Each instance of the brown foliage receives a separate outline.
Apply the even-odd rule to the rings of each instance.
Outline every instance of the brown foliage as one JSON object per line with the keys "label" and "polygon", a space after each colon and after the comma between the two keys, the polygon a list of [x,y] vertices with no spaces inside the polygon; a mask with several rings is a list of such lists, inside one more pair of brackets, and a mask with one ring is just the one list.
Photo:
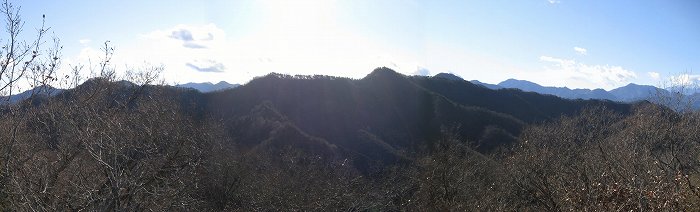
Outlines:
{"label": "brown foliage", "polygon": [[632,116],[623,118],[602,108],[589,109],[574,117],[565,117],[554,123],[531,127],[522,136],[523,142],[505,162],[513,179],[515,205],[519,208],[554,210],[631,210],[648,209],[655,210],[671,208],[686,210],[697,207],[696,187],[693,178],[697,176],[697,144],[692,138],[696,136],[694,130],[696,122],[693,114],[680,114],[652,105],[640,106]]}
{"label": "brown foliage", "polygon": [[[153,100],[152,95],[162,95],[157,89],[153,89],[147,94],[132,94],[128,103],[114,102],[113,96],[119,92],[118,84],[105,83],[94,90],[86,91],[91,95],[79,95],[68,100],[59,98],[36,107],[25,110],[22,116],[3,116],[0,129],[12,129],[18,133],[7,132],[0,135],[4,154],[3,183],[10,208],[32,210],[130,210],[188,208],[198,203],[189,190],[194,181],[191,177],[200,163],[206,136],[189,118],[183,116],[174,103],[164,100]],[[147,85],[132,88],[139,89]]]}

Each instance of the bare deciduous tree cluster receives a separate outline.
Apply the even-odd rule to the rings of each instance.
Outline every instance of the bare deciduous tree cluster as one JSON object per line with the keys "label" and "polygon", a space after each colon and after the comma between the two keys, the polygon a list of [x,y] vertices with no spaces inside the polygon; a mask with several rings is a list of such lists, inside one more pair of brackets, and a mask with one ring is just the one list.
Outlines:
{"label": "bare deciduous tree cluster", "polygon": [[[27,100],[13,103],[6,97],[0,105],[0,209],[27,211],[174,211],[196,209],[238,211],[265,210],[400,210],[419,211],[484,210],[488,211],[575,210],[615,211],[620,210],[693,210],[700,207],[700,113],[689,110],[675,111],[664,106],[640,104],[629,114],[618,114],[602,107],[588,108],[576,116],[562,117],[553,122],[527,126],[514,145],[494,154],[481,154],[450,129],[443,130],[442,137],[411,158],[396,164],[384,164],[379,170],[361,171],[353,164],[353,158],[341,157],[325,152],[336,147],[305,134],[289,123],[262,115],[242,118],[249,137],[229,137],[221,121],[192,112],[192,100],[180,96],[169,87],[158,85],[160,66],[129,71],[121,78],[110,64],[113,48],[105,42],[104,56],[96,67],[88,67],[97,77],[83,82],[79,72],[84,66],[76,65],[69,75],[58,77],[61,49],[56,38],[50,45],[43,41],[48,29],[41,26],[31,42],[21,41],[23,25],[18,8],[5,1],[0,8],[6,23],[0,51],[0,94],[8,96],[16,93],[18,87],[36,87]],[[58,94],[50,94],[50,86],[61,84],[76,87]],[[274,110],[261,105],[258,112],[276,114]],[[257,139],[262,134],[271,136]]]}
{"label": "bare deciduous tree cluster", "polygon": [[[190,208],[200,202],[193,194],[194,177],[202,161],[202,153],[207,135],[192,118],[183,115],[175,99],[159,98],[168,95],[164,89],[153,84],[162,68],[149,68],[128,74],[126,79],[137,83],[119,81],[110,65],[112,48],[105,43],[105,57],[96,69],[100,77],[92,79],[78,87],[51,98],[42,98],[50,95],[51,86],[72,82],[76,87],[80,78],[76,69],[73,76],[67,75],[58,80],[57,72],[60,62],[60,46],[56,38],[48,49],[44,38],[49,31],[43,26],[38,29],[33,40],[27,42],[21,39],[26,37],[19,8],[4,0],[0,8],[6,23],[0,54],[0,93],[9,97],[3,99],[0,121],[0,135],[2,206],[7,209],[29,211],[85,210],[167,210]],[[34,88],[27,100],[15,104],[8,99],[19,88]]]}
{"label": "bare deciduous tree cluster", "polygon": [[[157,209],[170,210],[176,208],[189,207],[197,202],[191,195],[190,186],[195,183],[193,176],[201,161],[204,135],[202,130],[181,115],[172,103],[150,100],[148,95],[139,95],[143,100],[126,100],[128,104],[123,104],[110,95],[115,93],[108,85],[95,85],[105,88],[99,94],[85,95],[70,101],[53,101],[30,109],[18,120],[10,120],[16,117],[3,117],[2,123],[16,124],[16,131],[20,133],[14,138],[4,137],[11,132],[2,132],[2,141],[11,141],[2,145],[7,156],[3,162],[4,169],[3,178],[9,208],[32,210],[131,210]],[[1,129],[14,129],[4,125]],[[155,91],[149,95],[159,95]]]}

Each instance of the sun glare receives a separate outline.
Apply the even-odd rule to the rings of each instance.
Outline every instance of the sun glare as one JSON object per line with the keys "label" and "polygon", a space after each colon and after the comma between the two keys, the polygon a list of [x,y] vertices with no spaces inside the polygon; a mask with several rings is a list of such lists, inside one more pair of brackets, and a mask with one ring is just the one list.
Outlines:
{"label": "sun glare", "polygon": [[255,52],[259,53],[269,71],[296,74],[313,74],[323,70],[326,74],[353,77],[360,77],[365,74],[356,70],[371,70],[375,65],[372,54],[378,54],[376,46],[366,38],[358,35],[347,29],[338,20],[336,16],[339,12],[334,1],[263,1],[263,19],[259,31],[243,44],[250,47]]}

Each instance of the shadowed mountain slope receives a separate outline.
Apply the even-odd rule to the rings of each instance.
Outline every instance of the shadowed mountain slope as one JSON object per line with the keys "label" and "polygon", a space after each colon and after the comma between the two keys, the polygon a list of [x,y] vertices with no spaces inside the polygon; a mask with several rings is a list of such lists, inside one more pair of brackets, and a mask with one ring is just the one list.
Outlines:
{"label": "shadowed mountain slope", "polygon": [[256,79],[238,88],[206,93],[170,86],[139,86],[126,81],[112,82],[96,78],[52,98],[59,101],[72,101],[76,99],[88,99],[97,94],[102,100],[93,100],[107,108],[136,108],[140,98],[163,98],[177,105],[181,112],[197,124],[213,123],[225,141],[250,154],[266,153],[274,155],[277,150],[291,148],[329,160],[352,159],[354,164],[363,169],[378,165],[407,162],[434,147],[433,143],[448,130],[455,133],[478,152],[489,152],[516,142],[516,138],[526,125],[550,120],[565,115],[571,115],[588,106],[603,106],[626,115],[633,105],[597,100],[569,100],[550,95],[544,95],[512,89],[493,90],[462,80],[437,77],[405,76],[387,68],[378,68],[362,79],[354,79],[326,76],[292,76],[273,73]]}
{"label": "shadowed mountain slope", "polygon": [[498,84],[498,86],[506,88],[515,88],[520,89],[524,91],[536,92],[542,94],[548,94],[570,99],[599,99],[614,100],[618,100],[616,96],[613,95],[602,89],[571,89],[564,87],[547,87],[531,82],[522,80],[509,79]]}
{"label": "shadowed mountain slope", "polygon": [[[252,114],[257,108],[265,107],[276,114],[273,122],[292,125],[305,134],[324,141],[345,153],[352,154],[361,161],[378,161],[390,163],[410,158],[417,152],[426,151],[445,128],[455,128],[460,137],[467,139],[478,151],[490,151],[500,146],[515,142],[515,138],[527,123],[544,121],[564,115],[570,115],[587,106],[602,105],[625,114],[630,110],[630,105],[607,101],[567,100],[558,97],[510,89],[492,90],[466,81],[433,77],[405,76],[387,68],[379,68],[360,80],[326,76],[292,76],[273,73],[256,79],[236,89],[207,94],[207,110],[216,120],[222,120],[227,132],[233,137],[252,132],[257,135],[239,137],[239,142],[253,146],[269,138],[268,132],[274,131],[269,118]],[[259,127],[270,129],[261,131],[242,130]],[[247,122],[241,122],[241,117],[246,117]]]}
{"label": "shadowed mountain slope", "polygon": [[601,105],[625,113],[629,112],[629,105],[605,100],[573,100],[561,98],[553,95],[544,95],[533,92],[526,92],[514,89],[504,89],[494,90],[466,81],[446,80],[438,78],[431,78],[415,76],[410,79],[417,84],[431,91],[441,95],[461,105],[485,108],[497,112],[511,115],[525,122],[530,123],[544,121],[564,115],[572,115],[584,107],[590,106]]}

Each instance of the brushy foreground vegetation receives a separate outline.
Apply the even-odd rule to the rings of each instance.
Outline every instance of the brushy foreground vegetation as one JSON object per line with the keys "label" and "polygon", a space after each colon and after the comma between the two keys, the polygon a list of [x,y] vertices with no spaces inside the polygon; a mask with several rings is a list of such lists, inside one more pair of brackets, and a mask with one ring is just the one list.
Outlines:
{"label": "brushy foreground vegetation", "polygon": [[257,122],[257,129],[275,134],[249,150],[226,134],[218,121],[183,113],[179,105],[162,97],[172,96],[167,87],[154,87],[147,92],[118,97],[120,84],[94,81],[95,87],[90,94],[75,94],[76,98],[67,101],[57,97],[37,103],[29,101],[0,116],[2,150],[2,203],[5,208],[21,210],[161,210],[188,209],[231,210],[372,210],[595,210],[660,209],[690,210],[698,207],[698,170],[700,123],[697,112],[678,113],[656,105],[639,105],[631,115],[624,116],[601,107],[585,109],[580,114],[526,127],[514,145],[491,153],[479,153],[452,128],[444,128],[443,134],[426,149],[403,162],[378,166],[369,171],[362,171],[349,159],[312,150],[313,140],[293,126],[281,123]]}
{"label": "brushy foreground vegetation", "polygon": [[[233,90],[209,94],[157,84],[159,68],[146,68],[118,77],[110,64],[111,48],[106,44],[103,62],[91,68],[95,77],[83,83],[79,74],[58,76],[60,45],[44,49],[45,28],[38,30],[37,39],[27,43],[19,41],[22,23],[16,9],[6,2],[1,8],[7,24],[0,64],[0,91],[9,97],[17,83],[26,82],[36,88],[24,101],[12,102],[7,97],[0,110],[0,206],[4,210],[31,211],[171,211],[175,210],[276,211],[301,210],[458,211],[663,210],[694,210],[700,207],[700,112],[673,110],[668,107],[644,102],[632,105],[593,101],[572,101],[513,90],[491,91],[463,82],[404,76],[382,69],[361,80],[326,77],[270,75]],[[75,87],[59,93],[49,87],[59,84]]]}

